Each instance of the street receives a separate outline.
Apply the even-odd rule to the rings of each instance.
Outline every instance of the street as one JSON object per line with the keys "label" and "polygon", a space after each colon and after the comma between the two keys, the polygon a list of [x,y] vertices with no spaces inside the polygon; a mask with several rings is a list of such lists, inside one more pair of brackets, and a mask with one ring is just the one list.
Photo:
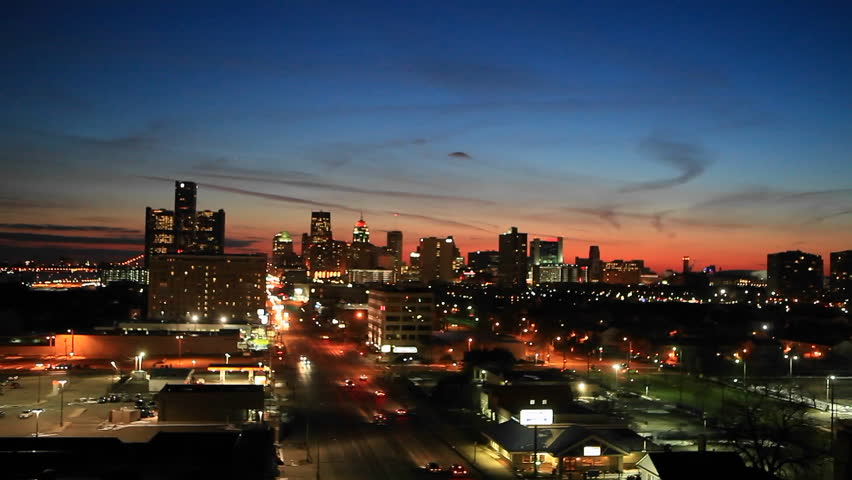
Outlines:
{"label": "street", "polygon": [[[388,371],[383,367],[368,365],[352,346],[295,334],[287,334],[285,342],[288,349],[289,366],[296,368],[286,370],[294,375],[295,403],[307,419],[306,435],[312,461],[319,470],[317,478],[332,479],[391,479],[424,477],[433,478],[442,476],[423,472],[420,468],[428,462],[435,462],[445,468],[452,464],[463,464],[461,457],[435,434],[431,425],[415,411],[401,416],[396,414],[397,408],[409,408],[415,403],[401,392],[388,390],[391,384],[384,376]],[[373,423],[374,414],[385,414],[388,420],[386,426]],[[346,378],[353,380],[354,387],[343,386]],[[299,362],[300,355],[305,355],[311,363]],[[388,391],[386,396],[376,396],[376,390]],[[365,382],[358,379],[361,373],[369,376]],[[473,473],[469,478],[480,478]]]}

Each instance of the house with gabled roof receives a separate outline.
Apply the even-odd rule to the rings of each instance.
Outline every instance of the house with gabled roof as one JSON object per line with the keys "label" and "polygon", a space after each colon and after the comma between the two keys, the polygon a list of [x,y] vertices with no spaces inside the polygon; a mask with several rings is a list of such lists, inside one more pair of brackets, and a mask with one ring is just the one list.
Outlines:
{"label": "house with gabled roof", "polygon": [[636,464],[650,451],[658,451],[659,447],[626,427],[618,425],[570,426],[525,427],[513,420],[489,427],[483,432],[489,446],[510,462],[515,470],[522,472],[532,471],[537,461],[539,473],[552,473],[566,479],[586,478],[590,475],[613,474],[637,474]]}

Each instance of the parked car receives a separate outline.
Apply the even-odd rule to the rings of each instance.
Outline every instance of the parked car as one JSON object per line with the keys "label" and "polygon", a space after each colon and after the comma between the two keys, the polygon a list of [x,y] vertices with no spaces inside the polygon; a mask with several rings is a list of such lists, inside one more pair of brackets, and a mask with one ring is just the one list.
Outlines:
{"label": "parked car", "polygon": [[27,419],[33,416],[35,414],[30,410],[24,410],[19,414],[18,418],[21,419]]}

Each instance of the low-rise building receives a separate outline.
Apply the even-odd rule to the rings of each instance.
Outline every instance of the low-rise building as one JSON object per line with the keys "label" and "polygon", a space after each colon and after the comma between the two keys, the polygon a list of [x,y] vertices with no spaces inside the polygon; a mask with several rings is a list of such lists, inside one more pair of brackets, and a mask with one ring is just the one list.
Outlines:
{"label": "low-rise building", "polygon": [[638,473],[637,464],[650,451],[660,450],[657,446],[628,428],[616,425],[591,427],[576,425],[567,426],[527,427],[512,420],[488,427],[483,433],[490,447],[509,462],[517,472],[530,472],[534,470],[534,462],[538,462],[539,474],[551,474],[558,478],[581,479],[610,474],[621,475]]}
{"label": "low-rise building", "polygon": [[166,384],[157,396],[159,416],[159,422],[195,422],[199,423],[214,422],[224,422],[240,424],[245,422],[256,421],[264,409],[264,396],[263,387],[258,385],[188,384]]}

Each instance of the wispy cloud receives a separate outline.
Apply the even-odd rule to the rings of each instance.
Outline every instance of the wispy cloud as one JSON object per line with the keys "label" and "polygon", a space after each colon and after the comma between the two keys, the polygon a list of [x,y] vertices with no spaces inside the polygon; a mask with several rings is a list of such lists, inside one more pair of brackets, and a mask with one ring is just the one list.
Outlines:
{"label": "wispy cloud", "polygon": [[207,173],[201,171],[193,174],[211,178],[230,180],[285,185],[313,189],[369,195],[388,196],[398,198],[405,198],[425,200],[450,201],[461,201],[479,204],[494,204],[489,201],[467,197],[399,191],[361,188],[343,184],[336,184],[317,181],[279,178],[284,175],[277,174],[277,178],[246,175]]}
{"label": "wispy cloud", "polygon": [[16,232],[0,232],[0,240],[31,243],[60,243],[71,244],[94,245],[106,245],[110,244],[119,245],[144,245],[144,238],[140,237],[97,237],[75,236],[34,233]]}
{"label": "wispy cloud", "polygon": [[616,207],[592,207],[588,208],[580,207],[563,207],[563,211],[578,213],[597,217],[617,229],[621,228],[621,225],[617,218],[625,214],[620,213],[615,210]]}
{"label": "wispy cloud", "polygon": [[852,188],[800,191],[788,191],[761,186],[753,186],[736,192],[726,193],[695,204],[688,208],[697,209],[749,205],[775,205],[781,202],[791,204],[830,200],[844,200],[852,197]]}
{"label": "wispy cloud", "polygon": [[852,215],[852,209],[848,209],[841,211],[816,217],[804,222],[804,224],[813,224],[822,222],[826,220],[834,218],[843,216]]}
{"label": "wispy cloud", "polygon": [[623,220],[635,220],[648,221],[651,227],[662,233],[667,232],[667,225],[672,224],[686,226],[725,229],[734,229],[749,228],[748,224],[732,222],[720,222],[712,220],[698,220],[693,218],[671,217],[672,210],[649,213],[635,212],[619,210],[617,206],[583,207],[564,207],[562,211],[578,213],[590,216],[596,217],[617,229],[621,228]]}
{"label": "wispy cloud", "polygon": [[448,156],[453,158],[470,159],[472,158],[472,156],[464,152],[460,151],[449,153]]}
{"label": "wispy cloud", "polygon": [[639,149],[655,161],[672,166],[680,173],[674,177],[644,182],[622,188],[620,192],[632,192],[663,189],[668,188],[686,183],[702,174],[710,163],[707,153],[701,146],[692,144],[663,139],[655,136],[650,136],[640,142]]}
{"label": "wispy cloud", "polygon": [[0,229],[15,230],[46,231],[69,231],[92,232],[117,233],[141,233],[141,230],[120,227],[81,225],[67,225],[45,224],[18,224],[0,223]]}

